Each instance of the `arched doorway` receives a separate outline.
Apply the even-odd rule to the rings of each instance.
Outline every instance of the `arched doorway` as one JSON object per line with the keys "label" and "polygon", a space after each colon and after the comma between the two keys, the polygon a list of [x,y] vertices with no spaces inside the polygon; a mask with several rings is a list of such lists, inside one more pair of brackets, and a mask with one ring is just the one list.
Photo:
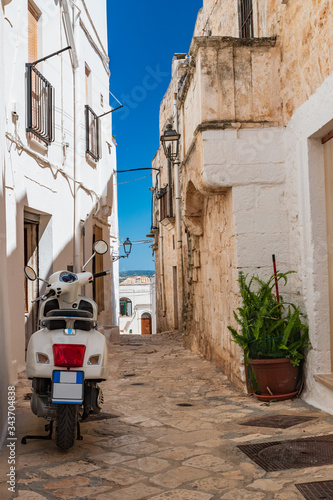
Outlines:
{"label": "arched doorway", "polygon": [[152,325],[151,314],[149,313],[143,313],[141,317],[141,334],[148,334],[148,335],[152,334]]}

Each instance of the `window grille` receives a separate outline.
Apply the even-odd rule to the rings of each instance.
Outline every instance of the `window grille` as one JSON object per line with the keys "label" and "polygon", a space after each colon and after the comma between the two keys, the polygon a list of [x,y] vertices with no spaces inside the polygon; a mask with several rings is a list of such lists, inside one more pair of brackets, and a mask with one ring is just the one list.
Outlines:
{"label": "window grille", "polygon": [[36,68],[33,64],[28,63],[26,66],[27,68],[27,132],[31,132],[48,144],[54,141],[54,89],[46,79]]}
{"label": "window grille", "polygon": [[91,106],[85,105],[86,115],[86,154],[90,155],[97,162],[101,157],[100,132],[100,120],[99,118],[90,107]]}
{"label": "window grille", "polygon": [[240,38],[253,38],[253,11],[252,0],[238,0],[239,6],[239,34]]}

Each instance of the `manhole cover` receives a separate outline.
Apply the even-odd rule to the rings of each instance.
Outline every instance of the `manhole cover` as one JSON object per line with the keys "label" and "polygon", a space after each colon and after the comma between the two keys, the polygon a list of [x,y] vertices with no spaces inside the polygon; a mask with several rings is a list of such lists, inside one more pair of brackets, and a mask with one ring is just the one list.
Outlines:
{"label": "manhole cover", "polygon": [[321,482],[314,482],[299,484],[295,485],[300,492],[306,500],[326,500],[324,499],[331,500],[333,497],[333,481],[323,481]]}
{"label": "manhole cover", "polygon": [[281,428],[284,429],[312,420],[316,417],[307,417],[295,415],[294,416],[288,415],[273,415],[271,416],[267,416],[260,418],[248,420],[246,422],[242,422],[240,425],[263,427]]}
{"label": "manhole cover", "polygon": [[119,415],[111,414],[101,412],[97,414],[92,414],[87,417],[86,419],[82,420],[82,423],[88,422],[92,422],[105,420],[117,418],[119,417]]}
{"label": "manhole cover", "polygon": [[178,405],[176,406],[183,407],[193,407],[193,404],[187,403],[179,403],[175,405]]}
{"label": "manhole cover", "polygon": [[267,471],[273,471],[284,470],[294,468],[301,468],[333,464],[333,435],[327,435],[314,438],[309,438],[279,442],[272,442],[247,445],[238,445],[237,447],[262,468]]}

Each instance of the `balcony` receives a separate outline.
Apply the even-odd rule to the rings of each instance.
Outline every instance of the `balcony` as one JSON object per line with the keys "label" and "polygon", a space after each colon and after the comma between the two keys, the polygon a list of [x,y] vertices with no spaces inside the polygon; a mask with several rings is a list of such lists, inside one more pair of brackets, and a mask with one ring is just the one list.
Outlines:
{"label": "balcony", "polygon": [[195,37],[192,41],[190,51],[191,61],[185,78],[178,93],[178,107],[184,107],[184,120],[186,124],[185,141],[185,154],[191,146],[194,136],[202,130],[215,129],[254,127],[276,125],[281,123],[281,113],[279,75],[279,49],[274,38],[257,38],[245,39],[226,37]]}
{"label": "balcony", "polygon": [[160,222],[165,226],[170,228],[173,227],[175,221],[173,207],[173,195],[171,186],[166,186],[166,187],[158,191],[156,197],[159,201],[160,205]]}

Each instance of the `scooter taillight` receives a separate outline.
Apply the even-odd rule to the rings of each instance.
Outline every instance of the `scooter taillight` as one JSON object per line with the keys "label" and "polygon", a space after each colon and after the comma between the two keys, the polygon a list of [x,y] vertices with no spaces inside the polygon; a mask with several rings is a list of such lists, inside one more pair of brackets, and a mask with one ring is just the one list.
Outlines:
{"label": "scooter taillight", "polygon": [[54,366],[68,367],[66,368],[77,367],[82,367],[85,353],[86,347],[85,345],[71,344],[53,344]]}

